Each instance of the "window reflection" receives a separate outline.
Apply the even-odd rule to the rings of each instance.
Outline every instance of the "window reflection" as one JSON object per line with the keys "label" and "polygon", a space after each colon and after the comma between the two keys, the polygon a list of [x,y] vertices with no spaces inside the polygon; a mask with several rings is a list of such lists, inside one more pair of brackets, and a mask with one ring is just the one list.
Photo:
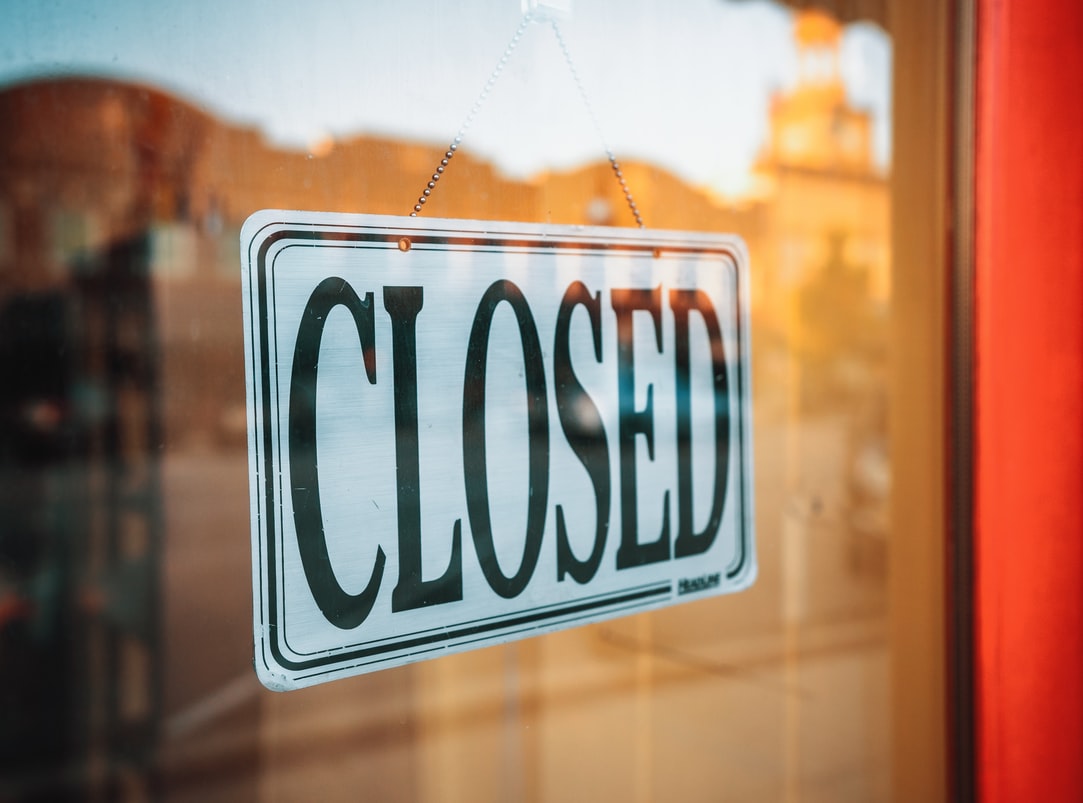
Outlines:
{"label": "window reflection", "polygon": [[[650,227],[739,232],[750,246],[753,270],[759,583],[748,593],[278,697],[262,692],[251,671],[251,573],[238,238],[241,223],[253,210],[270,207],[405,214],[445,145],[405,136],[319,133],[303,150],[272,143],[263,133],[155,85],[80,76],[34,79],[0,89],[0,377],[0,687],[0,799],[304,798],[364,787],[382,799],[569,799],[569,784],[605,799],[698,798],[696,789],[731,788],[736,799],[779,799],[796,784],[823,799],[879,800],[887,797],[886,542],[891,476],[886,434],[890,250],[888,174],[869,109],[853,103],[839,69],[845,29],[826,13],[791,13],[797,77],[770,98],[759,155],[745,175],[713,187],[634,153],[621,159],[624,175]],[[605,157],[516,177],[466,142],[424,212],[431,216],[628,226],[635,223]]]}

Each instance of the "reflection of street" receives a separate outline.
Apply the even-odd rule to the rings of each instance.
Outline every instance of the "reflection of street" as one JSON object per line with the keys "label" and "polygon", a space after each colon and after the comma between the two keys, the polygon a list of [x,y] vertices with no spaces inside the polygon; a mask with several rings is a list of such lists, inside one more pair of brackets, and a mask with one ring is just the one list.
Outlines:
{"label": "reflection of street", "polygon": [[162,571],[164,604],[165,677],[162,764],[171,800],[253,800],[259,764],[258,733],[260,707],[255,676],[252,670],[251,559],[248,513],[247,457],[243,451],[175,456],[164,461],[163,474],[167,540]]}
{"label": "reflection of street", "polygon": [[[765,412],[756,423],[758,583],[747,592],[283,694],[262,690],[252,670],[251,556],[245,452],[179,454],[167,460],[163,471],[169,538],[165,561],[166,706],[162,760],[171,800],[301,799],[355,800],[359,789],[380,800],[506,800],[535,789],[537,799],[638,799],[644,779],[652,792],[642,799],[719,800],[784,800],[787,772],[800,779],[801,801],[875,801],[887,798],[887,659],[883,581],[856,573],[847,557],[847,528],[841,524],[847,500],[845,419],[827,417],[788,431],[784,421]],[[791,492],[782,481],[789,437],[798,443],[800,492]]]}

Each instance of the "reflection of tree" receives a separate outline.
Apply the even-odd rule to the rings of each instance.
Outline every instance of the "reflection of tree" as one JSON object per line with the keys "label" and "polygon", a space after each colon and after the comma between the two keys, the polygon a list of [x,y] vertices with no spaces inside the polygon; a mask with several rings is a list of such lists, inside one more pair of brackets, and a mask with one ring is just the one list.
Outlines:
{"label": "reflection of tree", "polygon": [[799,292],[797,309],[800,335],[797,343],[798,355],[802,363],[802,406],[810,412],[828,407],[868,400],[883,383],[886,354],[887,323],[883,308],[871,298],[869,290],[871,271],[869,265],[847,261],[846,253],[847,233],[834,231],[828,238],[828,252],[826,260]]}

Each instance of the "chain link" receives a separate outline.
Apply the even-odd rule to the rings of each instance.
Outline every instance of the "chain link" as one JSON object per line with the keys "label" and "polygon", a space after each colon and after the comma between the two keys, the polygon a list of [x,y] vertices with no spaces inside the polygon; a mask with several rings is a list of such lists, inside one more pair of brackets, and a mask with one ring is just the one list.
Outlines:
{"label": "chain link", "polygon": [[[534,20],[533,13],[527,12],[523,17],[516,31],[461,126],[410,213],[410,217],[415,217],[421,212],[462,142],[464,137],[504,69],[526,30]],[[601,141],[611,168],[639,228],[644,228],[643,220],[616,157],[606,141],[577,69],[555,19],[549,19],[550,24],[567,66],[593,126]]]}
{"label": "chain link", "polygon": [[602,131],[576,67],[555,19],[551,19],[550,23],[574,82],[592,123],[601,141],[611,167],[639,228],[644,228],[644,223],[630,190],[623,176],[621,168]]}
{"label": "chain link", "polygon": [[420,213],[454,155],[475,118],[504,69],[526,30],[533,21],[533,15],[528,12],[523,17],[515,33],[508,44],[502,56],[487,81],[482,90],[444,155],[423,192],[419,197],[410,216],[415,217]]}

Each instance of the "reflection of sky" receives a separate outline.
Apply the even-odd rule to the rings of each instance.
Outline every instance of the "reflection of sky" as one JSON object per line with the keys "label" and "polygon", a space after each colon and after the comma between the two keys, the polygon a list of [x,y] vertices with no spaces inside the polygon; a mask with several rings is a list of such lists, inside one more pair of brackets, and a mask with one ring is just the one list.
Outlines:
{"label": "reflection of sky", "polygon": [[[257,125],[279,144],[302,146],[328,134],[380,133],[444,143],[454,136],[520,21],[520,0],[383,0],[345,4],[321,0],[298,3],[199,0],[177,3],[113,0],[20,0],[6,7],[0,34],[0,87],[33,76],[97,74],[154,84],[200,104],[226,120]],[[560,25],[609,144],[619,157],[649,160],[696,184],[736,188],[763,141],[770,92],[793,84],[797,68],[789,11],[773,3],[683,0],[679,5],[656,0],[572,0],[572,16]],[[604,152],[550,30],[537,23],[530,28],[465,139],[464,149],[495,161],[505,172],[522,176],[542,169],[568,167],[600,158]],[[875,25],[849,25],[843,39],[841,67],[852,103],[874,112],[877,163],[885,167],[889,161],[890,41]]]}

